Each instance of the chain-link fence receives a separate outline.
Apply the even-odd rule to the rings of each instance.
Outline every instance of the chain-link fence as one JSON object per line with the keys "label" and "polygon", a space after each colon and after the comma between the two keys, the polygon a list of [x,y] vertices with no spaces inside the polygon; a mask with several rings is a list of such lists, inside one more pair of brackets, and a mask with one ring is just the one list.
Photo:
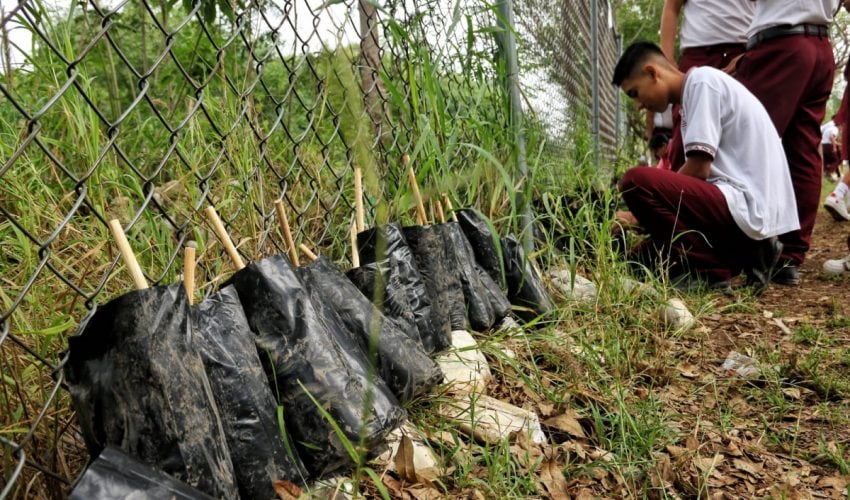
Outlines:
{"label": "chain-link fence", "polygon": [[[199,244],[198,289],[208,293],[231,272],[200,214],[206,205],[215,205],[242,253],[248,260],[284,251],[273,202],[283,199],[296,239],[341,262],[353,210],[352,167],[363,168],[370,221],[406,217],[411,204],[402,157],[409,154],[428,198],[447,193],[459,205],[477,204],[494,215],[506,202],[496,202],[504,172],[518,173],[504,68],[497,7],[474,1],[414,0],[382,4],[353,0],[324,3],[301,0],[162,0],[65,2],[23,1],[3,10],[0,53],[0,277],[0,441],[3,475],[0,497],[63,497],[87,460],[63,383],[63,352],[81,320],[99,304],[132,288],[108,234],[107,220],[120,219],[150,283],[159,284],[178,280],[181,248],[191,239]],[[539,126],[533,138],[563,145],[573,131],[574,114],[586,114],[592,76],[586,30],[540,47],[542,56],[568,55],[540,61],[533,70],[548,77],[546,89],[558,89],[559,114],[544,116],[538,96],[525,102]],[[613,122],[615,96],[603,79],[600,88],[600,139],[607,149],[616,139]],[[571,15],[537,20],[588,23],[585,3],[564,1],[559,12]],[[599,38],[599,60],[609,65],[615,45],[608,35]],[[612,33],[602,8],[599,33]]]}
{"label": "chain-link fence", "polygon": [[563,164],[569,158],[581,157],[583,153],[599,154],[601,162],[614,157],[619,143],[621,116],[618,90],[609,82],[621,50],[619,38],[615,29],[612,7],[608,0],[566,0],[555,2],[536,0],[515,0],[516,28],[523,42],[520,46],[520,56],[524,69],[522,80],[527,109],[527,122],[533,134],[535,129],[542,131],[552,158],[559,158]]}

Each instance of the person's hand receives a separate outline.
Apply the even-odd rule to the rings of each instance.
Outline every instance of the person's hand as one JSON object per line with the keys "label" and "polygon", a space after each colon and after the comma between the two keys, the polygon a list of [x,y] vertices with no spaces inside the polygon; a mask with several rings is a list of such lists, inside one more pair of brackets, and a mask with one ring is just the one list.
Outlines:
{"label": "person's hand", "polygon": [[731,61],[721,70],[730,75],[734,75],[737,69],[738,64],[741,58],[745,54],[740,54],[731,60]]}
{"label": "person's hand", "polygon": [[617,211],[615,214],[615,222],[616,222],[625,228],[632,228],[640,226],[639,222],[632,212],[628,211]]}

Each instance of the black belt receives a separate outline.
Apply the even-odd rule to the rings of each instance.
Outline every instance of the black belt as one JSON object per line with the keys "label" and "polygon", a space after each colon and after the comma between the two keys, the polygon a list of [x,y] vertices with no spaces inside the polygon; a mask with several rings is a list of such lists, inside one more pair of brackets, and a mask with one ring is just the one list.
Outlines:
{"label": "black belt", "polygon": [[824,37],[828,36],[828,28],[822,25],[806,24],[799,24],[797,25],[783,25],[777,26],[763,30],[750,37],[747,42],[747,50],[751,49],[759,44],[772,39],[782,37],[801,34],[809,36],[815,36]]}

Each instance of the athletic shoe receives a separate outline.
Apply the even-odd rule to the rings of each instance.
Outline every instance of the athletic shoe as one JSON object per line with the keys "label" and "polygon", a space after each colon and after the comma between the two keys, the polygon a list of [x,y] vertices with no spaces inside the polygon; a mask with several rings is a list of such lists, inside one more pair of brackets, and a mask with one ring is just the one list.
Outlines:
{"label": "athletic shoe", "polygon": [[829,195],[824,202],[824,207],[836,221],[842,222],[845,221],[850,221],[850,212],[848,212],[846,203],[833,192],[829,194]]}
{"label": "athletic shoe", "polygon": [[827,260],[823,265],[823,273],[831,275],[850,275],[850,255],[842,259],[831,260]]}

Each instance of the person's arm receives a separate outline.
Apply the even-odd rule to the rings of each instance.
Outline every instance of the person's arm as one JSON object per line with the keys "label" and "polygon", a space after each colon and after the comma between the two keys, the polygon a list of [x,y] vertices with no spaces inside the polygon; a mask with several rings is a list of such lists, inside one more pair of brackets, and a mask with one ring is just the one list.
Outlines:
{"label": "person's arm", "polygon": [[692,151],[687,154],[687,158],[685,164],[679,171],[680,174],[687,175],[701,179],[706,180],[709,176],[713,159],[712,156],[707,153],[700,151]]}
{"label": "person's arm", "polygon": [[678,25],[680,12],[685,0],[665,0],[664,6],[662,12],[660,30],[660,47],[665,56],[672,62],[676,64],[675,52],[675,43],[678,30]]}

